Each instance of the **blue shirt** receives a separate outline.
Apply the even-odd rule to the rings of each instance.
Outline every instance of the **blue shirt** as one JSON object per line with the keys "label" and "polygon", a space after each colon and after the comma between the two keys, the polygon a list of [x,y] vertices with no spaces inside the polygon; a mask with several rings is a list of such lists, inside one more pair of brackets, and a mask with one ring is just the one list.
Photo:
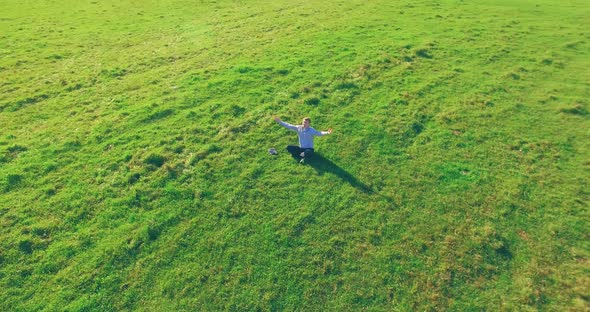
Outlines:
{"label": "blue shirt", "polygon": [[279,124],[284,127],[290,130],[298,132],[299,142],[299,146],[302,148],[314,148],[314,136],[323,136],[329,132],[319,131],[309,126],[306,130],[302,125],[294,125],[281,121],[280,120]]}

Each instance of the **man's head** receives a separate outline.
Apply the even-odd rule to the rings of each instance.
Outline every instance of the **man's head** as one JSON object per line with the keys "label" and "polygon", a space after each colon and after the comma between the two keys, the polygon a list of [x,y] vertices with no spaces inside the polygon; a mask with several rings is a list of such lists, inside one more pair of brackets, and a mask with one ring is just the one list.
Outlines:
{"label": "man's head", "polygon": [[309,117],[305,117],[303,120],[303,124],[304,128],[308,128],[309,127],[311,123],[311,119]]}

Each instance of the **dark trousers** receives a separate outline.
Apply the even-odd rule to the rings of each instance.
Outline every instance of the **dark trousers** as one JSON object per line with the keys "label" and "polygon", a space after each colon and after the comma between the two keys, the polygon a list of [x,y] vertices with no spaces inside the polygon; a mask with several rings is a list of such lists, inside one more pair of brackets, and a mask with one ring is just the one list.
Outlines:
{"label": "dark trousers", "polygon": [[[302,148],[298,146],[290,145],[288,147],[287,145],[287,150],[294,158],[301,159],[303,158],[308,160],[311,159],[314,153],[314,149],[312,148]],[[305,154],[302,158],[300,154],[303,152]]]}

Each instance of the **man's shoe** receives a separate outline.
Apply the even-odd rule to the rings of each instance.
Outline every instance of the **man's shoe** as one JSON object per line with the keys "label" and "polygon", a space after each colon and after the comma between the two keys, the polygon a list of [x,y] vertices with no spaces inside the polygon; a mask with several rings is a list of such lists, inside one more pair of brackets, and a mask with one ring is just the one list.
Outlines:
{"label": "man's shoe", "polygon": [[301,152],[300,155],[300,157],[304,157],[305,156],[305,152]]}

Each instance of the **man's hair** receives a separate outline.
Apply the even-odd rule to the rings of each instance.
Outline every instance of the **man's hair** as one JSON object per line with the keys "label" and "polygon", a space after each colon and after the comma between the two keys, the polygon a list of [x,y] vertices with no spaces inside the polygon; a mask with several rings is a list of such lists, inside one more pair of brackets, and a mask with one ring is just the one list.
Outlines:
{"label": "man's hair", "polygon": [[310,124],[311,122],[311,118],[310,117],[306,117],[302,119],[305,121],[305,120],[309,121]]}

